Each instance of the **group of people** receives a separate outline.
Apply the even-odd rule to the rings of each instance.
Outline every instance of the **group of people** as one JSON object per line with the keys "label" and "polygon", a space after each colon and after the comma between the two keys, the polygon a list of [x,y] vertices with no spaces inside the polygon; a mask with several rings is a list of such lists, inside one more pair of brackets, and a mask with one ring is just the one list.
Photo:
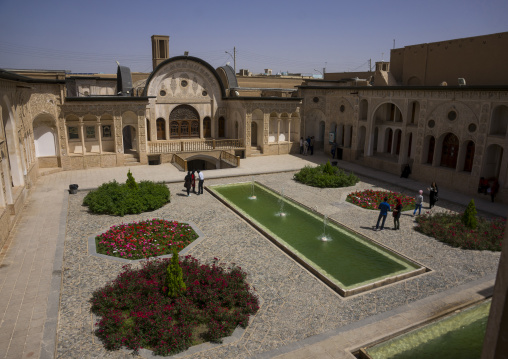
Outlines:
{"label": "group of people", "polygon": [[[385,197],[378,207],[380,211],[376,225],[375,230],[383,230],[388,213],[391,211],[391,207],[388,201],[388,197]],[[402,208],[402,203],[400,198],[396,198],[396,204],[393,210],[394,227],[392,228],[395,230],[400,230],[400,224],[399,220],[401,215]],[[429,208],[433,208],[435,204],[438,200],[438,187],[435,180],[428,189],[429,191]],[[418,194],[415,197],[415,208],[413,214],[414,217],[418,211],[418,215],[421,215],[421,211],[424,199],[423,196],[423,190],[419,190]]]}
{"label": "group of people", "polygon": [[[184,179],[184,186],[187,192],[187,198],[188,196],[189,198],[191,189],[193,193],[198,195],[203,193],[204,175],[202,171],[198,170],[197,169],[197,174],[196,176],[196,171],[192,170],[194,171],[188,171],[188,172]],[[195,190],[196,182],[196,177],[198,180],[198,191],[197,194]]]}
{"label": "group of people", "polygon": [[300,138],[300,154],[305,155],[307,155],[310,151],[310,155],[313,155],[314,150],[314,146],[315,142],[314,136],[308,136],[306,140],[305,141],[303,137]]}
{"label": "group of people", "polygon": [[481,177],[479,182],[478,189],[478,193],[482,193],[485,195],[490,194],[491,197],[491,201],[494,202],[494,199],[497,194],[499,190],[499,183],[497,179],[496,178],[492,179],[492,184],[490,184],[489,180],[483,177]]}

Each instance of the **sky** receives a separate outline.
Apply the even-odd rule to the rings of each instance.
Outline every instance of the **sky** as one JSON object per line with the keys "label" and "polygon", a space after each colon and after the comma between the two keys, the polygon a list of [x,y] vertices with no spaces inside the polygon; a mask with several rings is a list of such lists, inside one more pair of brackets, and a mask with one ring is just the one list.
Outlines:
{"label": "sky", "polygon": [[0,0],[0,69],[17,69],[65,70],[74,73],[117,73],[116,61],[136,72],[152,72],[151,35],[169,35],[169,57],[181,55],[188,51],[189,55],[201,58],[215,68],[227,64],[234,65],[233,56],[236,47],[236,69],[247,69],[256,74],[271,68],[274,73],[285,72],[319,75],[324,72],[369,71],[369,61],[389,61],[390,49],[423,43],[427,43],[508,31],[508,0],[350,0],[269,0],[248,1],[212,0],[103,0],[67,1],[41,0]]}

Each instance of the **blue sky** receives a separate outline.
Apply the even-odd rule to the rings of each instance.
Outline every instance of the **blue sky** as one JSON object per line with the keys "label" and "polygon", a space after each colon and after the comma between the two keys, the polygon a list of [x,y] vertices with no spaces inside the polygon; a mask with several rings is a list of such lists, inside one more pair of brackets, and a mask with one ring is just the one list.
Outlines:
{"label": "blue sky", "polygon": [[41,0],[0,0],[0,68],[69,70],[75,73],[86,72],[116,73],[116,61],[131,68],[133,72],[151,72],[151,35],[170,35],[169,48],[170,56],[182,55],[185,51],[210,63],[214,68],[234,61],[225,51],[233,53],[233,46],[237,51],[237,69],[248,69],[256,74],[269,67],[275,72],[283,71],[318,74],[326,66],[327,72],[368,70],[368,61],[388,60],[394,39],[397,47],[508,31],[508,0],[432,0],[422,1],[404,0],[352,1],[332,0],[254,1],[166,0],[124,1],[108,0],[65,1]]}

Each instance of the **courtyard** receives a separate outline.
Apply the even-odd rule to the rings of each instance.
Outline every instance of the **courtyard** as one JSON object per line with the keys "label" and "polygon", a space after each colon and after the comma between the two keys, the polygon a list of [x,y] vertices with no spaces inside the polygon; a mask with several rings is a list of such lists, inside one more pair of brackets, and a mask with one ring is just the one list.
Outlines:
{"label": "courtyard", "polygon": [[[218,257],[221,263],[235,263],[248,273],[248,280],[260,298],[260,310],[251,319],[249,326],[221,344],[193,348],[175,357],[204,358],[235,358],[287,356],[298,357],[297,350],[314,347],[315,356],[319,358],[319,343],[331,340],[346,328],[357,328],[366,323],[383,323],[378,319],[408,308],[417,308],[422,302],[430,312],[439,313],[444,306],[433,299],[437,296],[459,296],[467,291],[482,287],[484,297],[491,293],[500,252],[465,250],[454,248],[414,231],[415,222],[411,211],[403,212],[399,230],[372,231],[379,212],[360,208],[345,201],[349,192],[366,189],[389,190],[409,195],[426,188],[427,184],[339,161],[339,166],[358,175],[361,181],[353,187],[326,189],[308,187],[293,180],[293,173],[304,165],[326,162],[326,156],[319,154],[313,157],[283,156],[248,158],[237,168],[204,172],[206,185],[256,181],[276,191],[283,189],[286,196],[317,210],[322,214],[408,257],[430,269],[427,273],[360,294],[344,298],[335,293],[206,191],[204,195],[187,197],[183,187],[183,174],[171,165],[149,166],[135,166],[130,169],[137,180],[167,181],[171,192],[171,203],[153,212],[119,217],[91,215],[82,204],[86,191],[110,180],[125,181],[128,167],[60,172],[41,177],[35,187],[22,216],[0,257],[1,298],[7,298],[7,290],[12,287],[3,307],[2,332],[12,327],[12,335],[0,337],[0,351],[4,357],[37,356],[44,358],[120,358],[131,357],[128,351],[107,352],[93,333],[96,318],[90,312],[89,300],[92,292],[117,276],[124,264],[117,261],[91,256],[87,246],[89,236],[104,231],[113,225],[151,218],[159,218],[193,222],[203,235],[203,239],[187,253],[206,263]],[[446,189],[441,189],[439,202],[433,211],[463,211],[470,198]],[[506,216],[508,206],[475,198],[479,215]],[[66,189],[70,183],[79,183],[80,191],[74,195],[68,195]],[[448,310],[472,300],[469,294],[450,304]],[[22,297],[16,318],[12,314],[17,302],[15,294]],[[148,351],[140,351],[140,357],[151,357]],[[332,357],[348,357],[339,350]],[[351,341],[341,344],[344,348],[352,346]],[[392,220],[389,216],[386,227],[391,228]],[[428,195],[423,210],[428,211]],[[374,338],[364,338],[365,343]],[[311,355],[302,353],[301,358]]]}

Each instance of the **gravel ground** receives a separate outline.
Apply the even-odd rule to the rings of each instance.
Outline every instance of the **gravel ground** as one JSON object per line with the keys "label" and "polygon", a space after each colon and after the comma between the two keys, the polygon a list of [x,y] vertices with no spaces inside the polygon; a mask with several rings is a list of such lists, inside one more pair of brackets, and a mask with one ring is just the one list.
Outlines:
{"label": "gravel ground", "polygon": [[[229,344],[220,345],[185,356],[191,358],[245,358],[347,325],[370,316],[393,309],[479,278],[496,271],[500,252],[462,250],[450,247],[413,230],[415,223],[410,211],[403,213],[400,221],[401,231],[372,231],[378,217],[378,211],[365,210],[345,202],[347,194],[354,190],[370,189],[400,191],[409,195],[405,190],[359,176],[362,181],[353,187],[334,189],[322,189],[305,186],[292,180],[293,173],[257,175],[254,179],[277,191],[284,189],[284,194],[313,208],[317,207],[319,212],[411,258],[432,270],[426,274],[348,298],[340,297],[290,258],[263,236],[205,191],[205,195],[185,197],[182,184],[169,184],[172,196],[171,203],[154,212],[120,217],[92,215],[81,205],[86,192],[70,196],[64,254],[63,277],[58,328],[57,358],[121,358],[132,357],[127,350],[107,352],[92,332],[95,318],[91,315],[89,301],[92,292],[117,276],[122,269],[122,263],[90,256],[87,249],[87,237],[117,224],[158,217],[194,222],[205,235],[205,239],[188,253],[204,262],[209,261],[216,257],[225,263],[235,262],[249,274],[248,280],[255,288],[262,302],[260,309],[240,338]],[[205,185],[250,181],[252,176],[206,180]],[[462,211],[462,206],[440,201],[433,211]],[[393,221],[389,216],[386,227],[391,228]]]}

